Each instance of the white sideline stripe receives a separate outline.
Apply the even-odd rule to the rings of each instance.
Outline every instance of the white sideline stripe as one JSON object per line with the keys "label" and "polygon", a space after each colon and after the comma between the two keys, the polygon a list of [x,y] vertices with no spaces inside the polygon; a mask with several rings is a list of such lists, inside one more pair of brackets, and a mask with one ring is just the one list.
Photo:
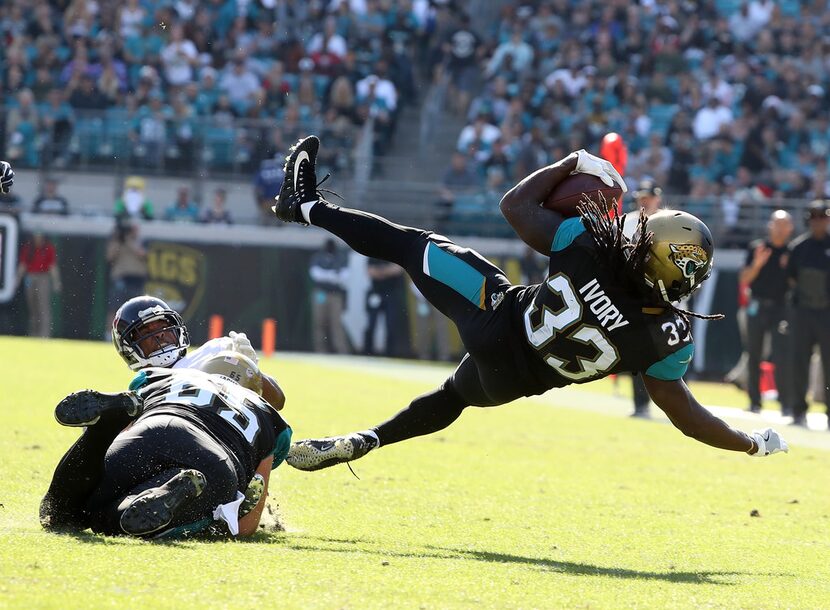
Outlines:
{"label": "white sideline stripe", "polygon": [[[360,371],[396,379],[440,385],[454,370],[455,365],[406,361],[372,357],[313,354],[292,352],[279,352],[271,359],[261,359],[274,362],[274,366],[278,368],[280,360],[306,362],[327,367]],[[808,412],[807,419],[809,430],[789,425],[790,418],[781,416],[780,412],[766,409],[760,414],[754,414],[736,407],[713,405],[705,405],[709,411],[746,431],[776,426],[789,444],[817,449],[830,450],[830,435],[827,431],[827,419],[823,413]],[[525,399],[532,402],[559,408],[600,414],[630,420],[629,415],[632,409],[632,399],[594,391],[585,386],[574,385],[549,391],[544,395]],[[662,423],[670,423],[664,414],[656,407],[652,407],[652,421]]]}

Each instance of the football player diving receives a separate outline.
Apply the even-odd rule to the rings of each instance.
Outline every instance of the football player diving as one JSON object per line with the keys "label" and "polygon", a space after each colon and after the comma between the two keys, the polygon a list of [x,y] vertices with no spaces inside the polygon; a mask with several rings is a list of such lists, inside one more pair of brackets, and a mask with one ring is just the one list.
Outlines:
{"label": "football player diving", "polygon": [[[41,505],[41,523],[48,528],[91,529],[97,533],[157,538],[187,535],[211,530],[246,536],[255,532],[265,503],[270,471],[283,461],[290,443],[291,430],[272,405],[261,396],[263,379],[255,363],[239,352],[223,351],[203,359],[195,368],[175,369],[152,367],[143,369],[130,385],[130,391],[110,395],[88,390],[69,395],[56,406],[55,417],[61,425],[85,427],[83,434],[58,465],[49,490]],[[254,499],[243,494],[255,473],[260,476],[261,487]],[[227,526],[216,530],[222,520]]]}
{"label": "football player diving", "polygon": [[285,164],[285,179],[273,210],[280,220],[318,226],[339,237],[358,253],[401,265],[430,302],[455,323],[467,352],[453,374],[437,389],[416,398],[394,417],[368,430],[330,438],[302,440],[292,445],[286,461],[296,469],[315,470],[358,459],[377,447],[440,431],[456,420],[467,406],[491,407],[574,383],[583,383],[621,372],[640,372],[651,397],[683,434],[717,448],[763,456],[787,450],[786,441],[771,428],[749,434],[736,430],[701,406],[682,380],[694,353],[688,315],[700,316],[672,305],[695,291],[712,271],[713,241],[707,226],[692,215],[678,211],[660,211],[647,218],[642,214],[634,239],[623,238],[620,218],[587,201],[576,217],[566,217],[540,205],[560,182],[575,172],[595,175],[608,185],[625,185],[610,163],[581,150],[533,173],[508,191],[499,205],[503,214],[522,241],[550,258],[549,277],[539,285],[511,285],[503,272],[477,253],[432,232],[393,224],[382,217],[332,204],[322,197],[314,171],[319,139],[311,135],[293,146]]}

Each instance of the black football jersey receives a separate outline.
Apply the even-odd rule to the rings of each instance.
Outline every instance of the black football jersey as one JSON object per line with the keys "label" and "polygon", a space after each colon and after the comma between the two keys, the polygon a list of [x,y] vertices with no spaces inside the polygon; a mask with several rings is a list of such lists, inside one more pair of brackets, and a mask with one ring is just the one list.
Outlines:
{"label": "black football jersey", "polygon": [[288,427],[275,409],[258,394],[222,377],[191,369],[148,368],[140,372],[130,386],[143,400],[142,418],[157,414],[170,414],[182,417],[198,425],[218,441],[238,463],[239,474],[246,485],[262,460],[274,452],[276,440],[280,433]]}
{"label": "black football jersey", "polygon": [[578,217],[562,222],[552,243],[548,278],[541,284],[523,288],[512,301],[514,321],[518,318],[525,339],[522,343],[527,368],[527,383],[538,393],[547,389],[577,383],[583,383],[620,372],[639,372],[664,380],[680,379],[685,373],[695,351],[690,329],[683,317],[669,309],[658,309],[653,313],[643,312],[643,300],[630,292],[599,260],[596,245]]}

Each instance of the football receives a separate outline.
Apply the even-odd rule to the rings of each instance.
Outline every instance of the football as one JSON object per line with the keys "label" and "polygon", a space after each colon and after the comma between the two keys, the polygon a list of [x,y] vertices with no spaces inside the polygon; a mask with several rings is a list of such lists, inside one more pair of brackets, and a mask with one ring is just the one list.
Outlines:
{"label": "football", "polygon": [[583,195],[588,197],[606,210],[610,209],[613,201],[620,201],[623,193],[622,189],[616,185],[610,187],[597,177],[589,174],[577,173],[566,178],[554,189],[543,203],[543,207],[556,211],[567,217],[578,216],[577,207],[584,202]]}

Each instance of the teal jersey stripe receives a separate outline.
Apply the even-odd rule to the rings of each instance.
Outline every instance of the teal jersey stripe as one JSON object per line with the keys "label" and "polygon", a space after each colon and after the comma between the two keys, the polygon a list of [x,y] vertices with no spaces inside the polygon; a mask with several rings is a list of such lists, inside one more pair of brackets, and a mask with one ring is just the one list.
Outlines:
{"label": "teal jersey stripe", "polygon": [[694,353],[694,344],[690,344],[658,361],[653,364],[647,369],[646,374],[652,377],[662,380],[678,380],[684,376],[693,357]]}
{"label": "teal jersey stripe", "polygon": [[446,285],[481,309],[485,309],[485,277],[471,265],[439,247],[433,243],[428,243],[424,258],[424,272],[434,279]]}
{"label": "teal jersey stripe", "polygon": [[564,220],[559,226],[554,237],[551,248],[551,252],[558,252],[563,250],[572,244],[574,240],[586,230],[580,217],[574,217]]}
{"label": "teal jersey stripe", "polygon": [[276,439],[273,454],[272,470],[276,469],[286,458],[291,444],[292,434],[292,428],[288,427],[280,433]]}
{"label": "teal jersey stripe", "polygon": [[129,385],[129,390],[134,391],[140,388],[146,383],[147,379],[147,374],[145,371],[141,371],[138,375],[136,375]]}

